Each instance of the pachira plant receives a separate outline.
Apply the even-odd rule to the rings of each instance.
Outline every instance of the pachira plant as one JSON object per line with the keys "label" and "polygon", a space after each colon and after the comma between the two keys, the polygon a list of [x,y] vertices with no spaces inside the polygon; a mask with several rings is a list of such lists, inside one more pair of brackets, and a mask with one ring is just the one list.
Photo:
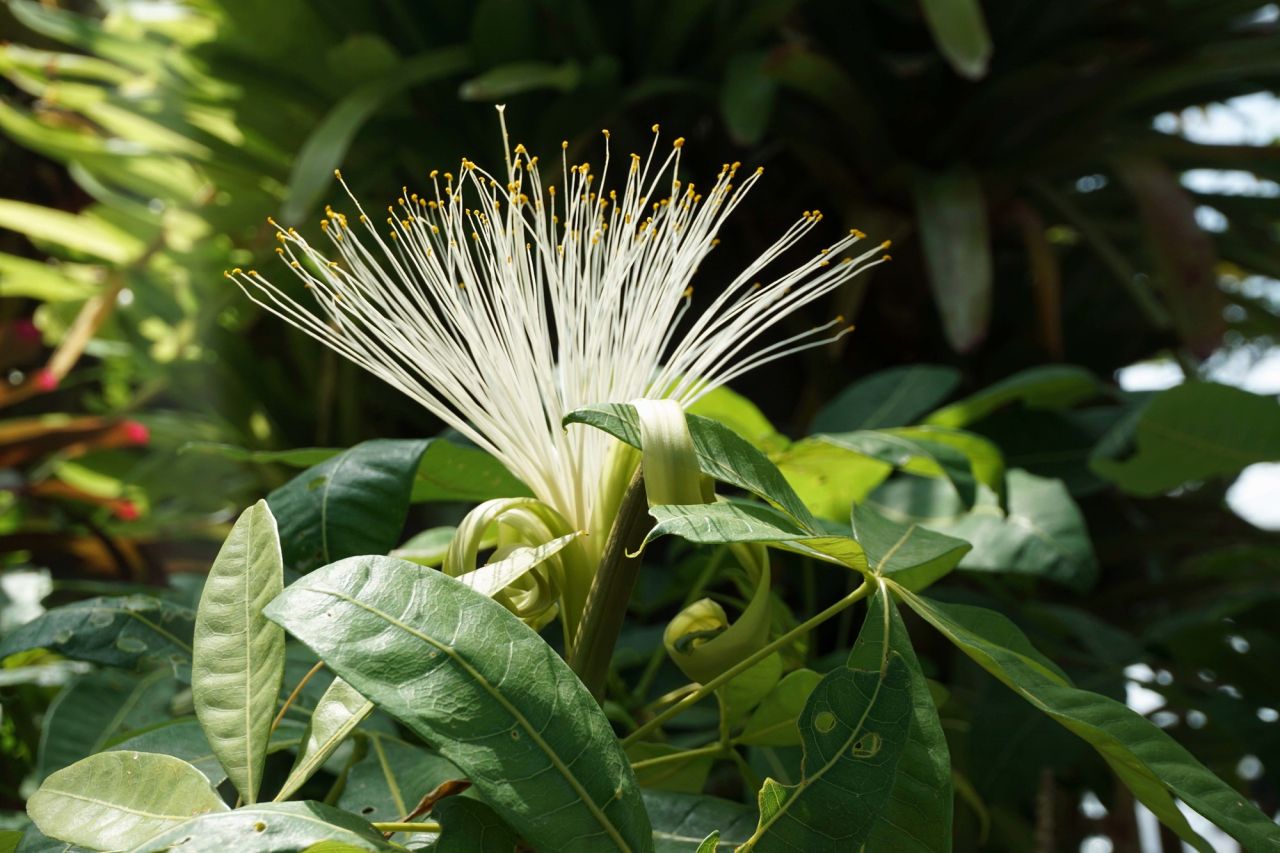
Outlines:
{"label": "pachira plant", "polygon": [[[1000,611],[930,588],[954,572],[1033,574],[1086,590],[1097,570],[1082,516],[1062,480],[1007,466],[995,444],[965,426],[1012,402],[1056,410],[1112,393],[1083,371],[1053,367],[945,406],[947,378],[859,384],[818,417],[819,433],[792,443],[724,384],[753,367],[848,333],[843,319],[771,344],[758,343],[772,326],[888,256],[854,229],[779,274],[774,266],[824,219],[811,210],[693,313],[693,273],[716,245],[716,232],[761,174],[731,162],[703,189],[679,175],[681,138],[660,149],[657,126],[650,152],[615,163],[606,138],[603,167],[561,161],[559,185],[544,184],[538,158],[503,136],[506,163],[494,174],[465,158],[456,173],[432,173],[430,193],[405,192],[384,215],[328,210],[323,252],[296,229],[278,226],[281,254],[300,286],[277,284],[254,269],[228,273],[249,296],[421,404],[457,432],[452,439],[370,441],[320,460],[239,516],[193,609],[158,596],[103,597],[54,609],[4,638],[0,656],[43,648],[102,667],[77,701],[126,694],[122,714],[149,708],[153,719],[50,763],[28,805],[32,835],[92,850],[200,850],[943,851],[952,849],[957,798],[975,810],[972,787],[951,761],[945,674],[915,644],[946,644],[1093,750],[1124,787],[1188,845],[1211,852],[1182,809],[1188,807],[1252,850],[1280,850],[1278,825],[1160,728],[1116,698],[1081,688]],[[1114,479],[1148,476],[1163,431],[1143,431],[1164,409],[1116,397],[1131,409],[1093,468]],[[480,501],[456,524],[400,539],[413,497],[456,498],[464,485]],[[795,613],[775,591],[799,575],[813,592]],[[813,651],[834,628],[841,639],[822,657]]]}

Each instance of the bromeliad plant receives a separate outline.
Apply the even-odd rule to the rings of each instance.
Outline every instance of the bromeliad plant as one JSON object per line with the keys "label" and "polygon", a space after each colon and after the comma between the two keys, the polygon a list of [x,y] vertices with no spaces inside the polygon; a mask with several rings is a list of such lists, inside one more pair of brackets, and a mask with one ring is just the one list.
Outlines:
{"label": "bromeliad plant", "polygon": [[[700,850],[949,851],[955,784],[941,716],[947,693],[917,656],[902,612],[912,613],[1006,686],[1097,750],[1118,778],[1182,840],[1211,851],[1180,810],[1179,800],[1255,850],[1280,850],[1278,826],[1158,728],[1122,703],[1079,687],[998,612],[922,594],[951,571],[1019,561],[1045,544],[1086,541],[1081,516],[1059,482],[1006,468],[993,445],[962,428],[975,411],[1044,392],[1015,384],[932,414],[920,425],[835,432],[784,448],[768,430],[743,437],[723,421],[758,422],[758,413],[719,387],[744,370],[845,333],[842,320],[753,351],[749,347],[776,321],[884,258],[885,246],[845,256],[864,235],[856,230],[781,277],[765,269],[822,220],[810,211],[681,331],[693,273],[713,248],[717,229],[758,176],[730,163],[703,193],[678,177],[680,140],[662,157],[630,157],[621,193],[606,188],[608,171],[562,162],[564,183],[543,187],[537,160],[517,144],[497,178],[465,159],[457,176],[435,174],[430,195],[403,194],[383,225],[355,206],[322,222],[333,247],[323,254],[294,229],[280,228],[281,254],[315,298],[314,311],[252,269],[230,274],[255,299],[426,406],[498,462],[465,464],[501,483],[506,468],[532,493],[481,502],[454,530],[428,530],[391,554],[420,470],[443,470],[478,451],[440,442],[368,442],[316,465],[242,514],[217,557],[195,611],[158,598],[97,599],[54,610],[5,638],[0,656],[40,647],[121,670],[153,665],[136,690],[159,705],[188,702],[196,718],[168,721],[48,773],[28,808],[39,834],[94,850]],[[697,573],[635,685],[610,666],[637,580],[675,571],[647,563],[668,536],[698,547]],[[797,618],[772,593],[774,579],[790,572],[838,574],[840,593]],[[866,614],[851,650],[820,663],[807,660],[807,645],[863,602]],[[1088,584],[1088,544],[1082,558],[1052,564],[1066,583]],[[1055,395],[1079,399],[1081,375],[1065,369],[1047,377]],[[707,591],[723,576],[738,587],[736,620]],[[651,700],[664,654],[687,680]],[[744,792],[753,806],[703,795],[714,766],[720,793]],[[915,498],[888,506],[878,488],[907,482]],[[296,753],[286,773],[272,766],[282,750]],[[1028,523],[1029,503],[1054,509]],[[954,523],[927,509],[955,507]]]}

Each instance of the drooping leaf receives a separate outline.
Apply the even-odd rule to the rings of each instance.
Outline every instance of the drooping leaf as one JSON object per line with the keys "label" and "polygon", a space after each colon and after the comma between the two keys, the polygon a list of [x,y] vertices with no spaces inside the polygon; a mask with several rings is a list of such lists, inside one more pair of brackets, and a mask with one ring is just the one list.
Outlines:
{"label": "drooping leaf", "polygon": [[313,712],[293,768],[273,801],[285,800],[298,790],[324,763],[335,750],[373,710],[373,704],[340,678],[335,678],[318,702]]}
{"label": "drooping leaf", "polygon": [[[899,654],[890,653],[880,670],[867,670],[839,667],[826,675],[810,696],[799,723],[804,749],[801,780],[791,787],[767,778],[759,793],[760,823],[743,849],[762,851],[803,850],[839,852],[860,849],[871,835],[888,800],[912,720],[913,707],[909,669]],[[850,809],[848,803],[856,801],[857,809]]]}
{"label": "drooping leaf", "polygon": [[1248,850],[1280,850],[1280,826],[1247,802],[1246,798],[1211,772],[1165,732],[1122,703],[1073,686],[1063,673],[1040,655],[1014,625],[992,610],[929,600],[896,586],[894,593],[967,655],[1028,701],[1094,747],[1139,800],[1186,842],[1207,853],[1213,849],[1193,831],[1173,800],[1175,796],[1241,842]]}
{"label": "drooping leaf", "polygon": [[144,247],[141,241],[131,234],[89,214],[76,214],[28,203],[0,198],[0,227],[19,232],[34,240],[48,242],[72,251],[118,264],[127,263],[142,253]]}
{"label": "drooping leaf", "polygon": [[101,750],[116,737],[132,729],[138,729],[164,717],[175,691],[176,684],[164,671],[158,671],[142,676],[111,670],[100,670],[87,673],[69,684],[50,705],[42,723],[37,766],[39,778],[45,778],[54,772]]}
{"label": "drooping leaf", "polygon": [[[1090,462],[1093,470],[1125,491],[1144,496],[1161,494],[1191,481],[1233,475],[1252,463],[1280,460],[1280,406],[1273,397],[1258,395],[1215,383],[1191,382],[1161,392],[1142,410],[1133,429],[1133,454],[1120,460],[1098,452]],[[1116,429],[1128,429],[1123,422]]]}
{"label": "drooping leaf", "polygon": [[265,501],[260,501],[242,513],[224,543],[210,570],[199,604],[195,633],[192,686],[195,711],[212,749],[246,803],[256,802],[285,666],[285,639],[283,630],[264,616],[261,609],[283,589],[283,563],[275,521]]}
{"label": "drooping leaf", "polygon": [[913,523],[901,524],[890,520],[871,506],[865,504],[854,507],[852,515],[854,533],[867,555],[870,566],[876,574],[891,577],[898,583],[912,590],[922,589],[949,573],[971,549],[971,545],[964,540],[945,535]]}
{"label": "drooping leaf", "polygon": [[395,63],[385,76],[369,81],[338,101],[309,134],[294,160],[287,196],[280,215],[288,223],[305,217],[317,204],[359,130],[388,100],[414,85],[451,76],[465,70],[471,62],[467,50],[449,46]]}
{"label": "drooping leaf", "polygon": [[203,774],[187,763],[171,756],[132,752],[108,752],[95,754],[49,776],[27,803],[28,814],[44,835],[99,850],[128,849],[196,815],[224,811],[228,808]]}
{"label": "drooping leaf", "polygon": [[916,364],[887,369],[863,378],[849,385],[820,410],[810,426],[810,433],[838,433],[903,426],[910,424],[939,405],[954,391],[960,380],[960,372],[954,368],[940,365]]}
{"label": "drooping leaf", "polygon": [[102,596],[76,602],[51,609],[7,635],[0,643],[0,658],[35,648],[45,648],[72,659],[127,669],[158,663],[170,664],[183,679],[189,677],[195,614],[191,609],[166,600],[146,595],[136,594],[125,596]]}
{"label": "drooping leaf", "polygon": [[345,557],[367,554],[385,554],[397,544],[404,524],[419,462],[432,440],[374,440],[361,443],[328,460],[305,471],[269,495],[267,501],[278,523],[286,567],[304,572]]}
{"label": "drooping leaf", "polygon": [[441,824],[441,833],[432,853],[510,853],[517,848],[518,837],[488,805],[476,799],[461,797],[451,797],[437,804],[432,811],[432,817]]}
{"label": "drooping leaf", "polygon": [[634,777],[600,708],[558,655],[504,607],[439,572],[387,557],[348,558],[309,575],[285,590],[268,609],[267,614],[316,651],[340,677],[404,723],[456,765],[508,824],[535,846],[554,846],[567,837],[580,837],[585,849],[624,847],[651,850],[650,833]]}
{"label": "drooping leaf", "polygon": [[348,812],[317,802],[301,802],[261,804],[228,811],[200,815],[175,826],[133,847],[130,853],[163,853],[175,849],[197,853],[277,853],[281,851],[301,850],[319,842],[340,842],[361,851],[387,851],[395,848],[366,822]]}
{"label": "drooping leaf", "polygon": [[751,400],[725,386],[721,386],[702,396],[686,409],[688,413],[718,421],[762,451],[770,453],[784,449],[790,443]]}
{"label": "drooping leaf", "polygon": [[979,79],[985,76],[993,47],[979,0],[922,0],[921,7],[927,25],[939,50],[959,75],[972,79]]}
{"label": "drooping leaf", "polygon": [[694,853],[710,832],[720,831],[722,844],[735,845],[744,844],[755,828],[758,818],[755,809],[739,803],[713,797],[665,791],[645,790],[642,795],[653,825],[653,839],[656,853]]}
{"label": "drooping leaf", "polygon": [[491,101],[534,90],[547,89],[570,91],[577,86],[582,75],[582,69],[577,62],[571,60],[557,65],[541,62],[525,62],[505,64],[491,69],[461,84],[458,90],[458,97],[465,101]]}
{"label": "drooping leaf", "polygon": [[1067,365],[1046,365],[1027,369],[987,387],[972,395],[934,412],[925,419],[925,423],[945,427],[962,428],[981,419],[1003,407],[1019,401],[1029,409],[1052,410],[1066,409],[1100,394],[1102,387],[1095,376],[1083,368]]}
{"label": "drooping leaf", "polygon": [[[699,466],[706,475],[746,490],[777,505],[804,526],[811,527],[815,523],[811,512],[807,509],[779,471],[764,454],[723,424],[695,415],[688,415],[687,421],[698,459]],[[628,404],[607,404],[582,408],[569,414],[564,421],[566,425],[583,424],[603,430],[623,442],[639,449],[642,445],[639,420],[634,407]]]}
{"label": "drooping leaf", "polygon": [[945,853],[951,849],[953,800],[952,773],[948,747],[934,698],[914,652],[907,630],[889,593],[879,588],[868,601],[866,620],[847,662],[852,668],[872,668],[879,665],[891,653],[901,656],[909,672],[912,709],[910,727],[881,820],[877,821],[866,844],[866,849],[894,853]]}
{"label": "drooping leaf", "polygon": [[[227,777],[225,770],[214,753],[198,721],[193,716],[167,721],[139,731],[111,744],[107,749],[114,751],[122,750],[170,755],[185,761],[201,771],[214,786],[220,785]],[[284,719],[272,736],[267,748],[267,754],[298,747],[302,743],[304,728],[301,723]]]}
{"label": "drooping leaf", "polygon": [[[944,333],[952,348],[958,352],[970,352],[981,344],[987,335],[992,299],[992,265],[987,208],[981,182],[973,171],[961,169],[949,173],[919,176],[915,186],[916,211],[930,287],[942,317]],[[974,0],[963,0],[964,6]]]}
{"label": "drooping leaf", "polygon": [[734,55],[726,67],[724,84],[721,90],[720,109],[727,128],[736,142],[745,145],[757,145],[768,125],[776,96],[777,82],[766,70],[767,52],[741,53]]}
{"label": "drooping leaf", "polygon": [[399,821],[411,812],[423,797],[445,781],[464,778],[461,771],[444,758],[397,739],[375,735],[368,738],[368,749],[363,758],[349,769],[343,791],[336,805],[371,822]]}

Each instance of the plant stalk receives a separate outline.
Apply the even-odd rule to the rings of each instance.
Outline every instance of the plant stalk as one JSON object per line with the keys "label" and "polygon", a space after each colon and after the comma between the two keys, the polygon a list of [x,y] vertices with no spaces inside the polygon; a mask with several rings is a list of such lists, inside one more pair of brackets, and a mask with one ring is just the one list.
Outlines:
{"label": "plant stalk", "polygon": [[772,641],[710,681],[704,684],[675,704],[669,707],[622,740],[623,747],[632,744],[706,697],[735,677],[758,663],[796,638],[810,631],[865,597],[873,588],[868,582],[864,582],[855,590],[829,607]]}
{"label": "plant stalk", "polygon": [[610,663],[626,614],[627,606],[637,581],[641,560],[637,551],[654,523],[648,512],[642,471],[637,469],[626,490],[591,586],[569,660],[570,666],[598,700],[603,696]]}

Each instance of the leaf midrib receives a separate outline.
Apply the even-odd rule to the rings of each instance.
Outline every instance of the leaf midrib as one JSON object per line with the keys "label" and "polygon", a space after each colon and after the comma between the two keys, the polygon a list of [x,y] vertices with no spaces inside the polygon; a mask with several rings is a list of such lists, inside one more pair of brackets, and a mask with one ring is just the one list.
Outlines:
{"label": "leaf midrib", "polygon": [[398,628],[443,653],[459,666],[497,702],[501,705],[524,730],[574,791],[592,815],[621,850],[630,852],[631,848],[611,821],[597,805],[573,774],[519,710],[477,670],[451,647],[444,644],[404,623],[390,614],[336,590],[320,589],[312,587],[310,591],[328,595],[351,604]]}

